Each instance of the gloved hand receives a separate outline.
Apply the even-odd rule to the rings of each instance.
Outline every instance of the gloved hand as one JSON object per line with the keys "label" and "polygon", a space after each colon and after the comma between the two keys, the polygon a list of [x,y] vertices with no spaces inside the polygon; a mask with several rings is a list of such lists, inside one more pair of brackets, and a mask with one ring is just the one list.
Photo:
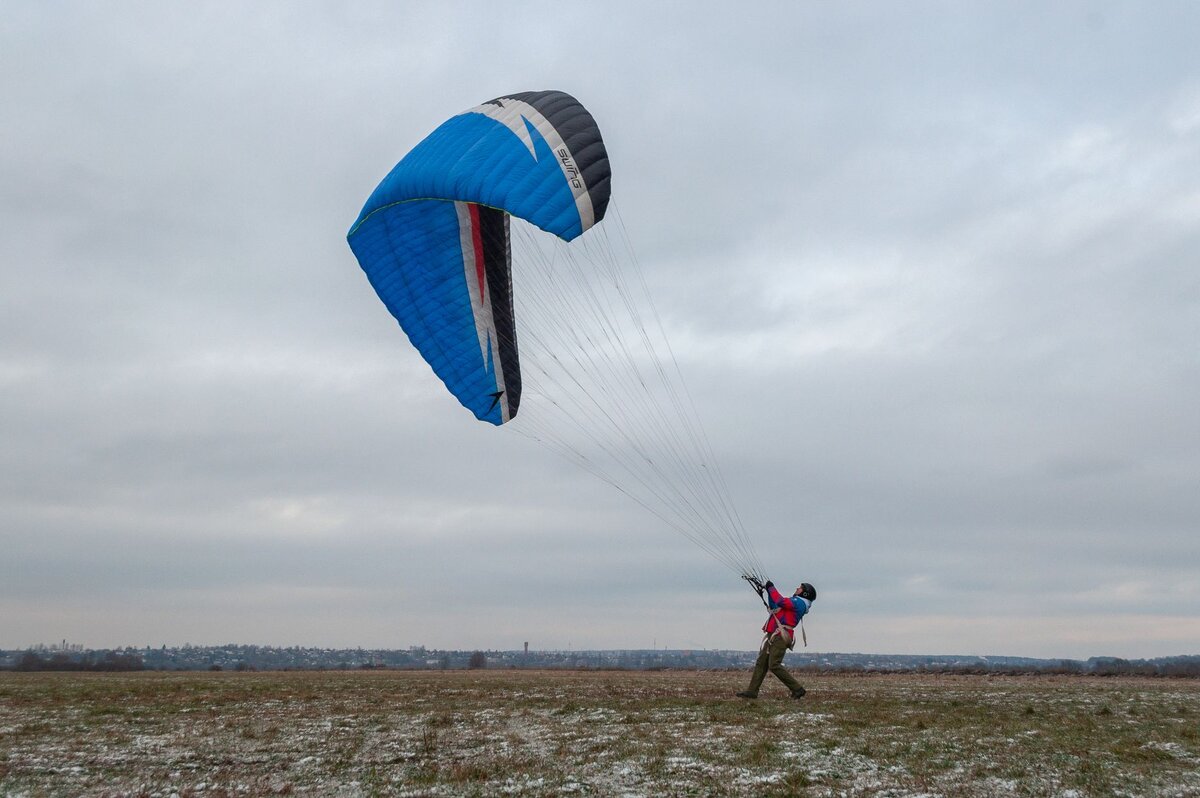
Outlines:
{"label": "gloved hand", "polygon": [[762,587],[765,589],[770,589],[774,587],[773,582],[769,580],[768,581],[764,583]]}

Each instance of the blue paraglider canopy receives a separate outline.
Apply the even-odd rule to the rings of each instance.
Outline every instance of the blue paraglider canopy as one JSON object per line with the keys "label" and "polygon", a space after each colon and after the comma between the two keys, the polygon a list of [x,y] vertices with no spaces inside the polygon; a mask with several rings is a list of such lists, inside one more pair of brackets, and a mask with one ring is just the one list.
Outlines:
{"label": "blue paraglider canopy", "polygon": [[567,241],[576,238],[603,218],[609,201],[610,170],[603,142],[592,116],[572,96],[555,90],[500,97],[449,119],[409,152],[374,190],[348,235],[350,245],[380,298],[451,393],[481,420],[501,425],[517,415],[521,385],[512,300],[509,215],[519,217]]}

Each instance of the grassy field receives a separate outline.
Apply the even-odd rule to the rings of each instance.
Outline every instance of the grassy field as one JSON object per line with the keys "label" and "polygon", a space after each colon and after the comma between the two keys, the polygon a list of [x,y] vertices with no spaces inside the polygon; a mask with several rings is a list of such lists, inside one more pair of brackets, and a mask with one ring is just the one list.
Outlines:
{"label": "grassy field", "polygon": [[279,795],[778,796],[787,795],[992,796],[1200,795],[1200,681],[1052,676],[804,675],[809,696],[794,702],[770,677],[759,701],[736,700],[747,674],[724,672],[367,671],[359,672],[60,674],[0,673],[0,791],[5,795]]}

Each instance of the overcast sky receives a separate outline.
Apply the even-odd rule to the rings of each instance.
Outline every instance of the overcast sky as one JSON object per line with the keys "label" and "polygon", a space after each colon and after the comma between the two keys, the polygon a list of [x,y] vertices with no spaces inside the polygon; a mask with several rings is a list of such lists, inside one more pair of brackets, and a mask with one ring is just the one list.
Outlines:
{"label": "overcast sky", "polygon": [[369,192],[403,154],[446,118],[502,93],[555,88],[575,94],[600,122],[612,162],[614,196],[740,514],[771,577],[789,589],[805,579],[821,591],[807,624],[811,651],[1147,657],[1200,651],[1200,59],[1195,58],[1196,3],[448,3],[0,3],[0,649],[66,639],[92,646],[237,643],[446,648],[755,648],[764,610],[743,582],[639,506],[525,438],[477,422],[448,395],[377,300],[344,239]]}

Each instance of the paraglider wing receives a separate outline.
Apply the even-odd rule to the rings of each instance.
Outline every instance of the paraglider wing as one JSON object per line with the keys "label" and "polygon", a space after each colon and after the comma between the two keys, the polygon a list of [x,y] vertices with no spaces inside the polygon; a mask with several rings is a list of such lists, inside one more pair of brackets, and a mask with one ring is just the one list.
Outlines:
{"label": "paraglider wing", "polygon": [[[735,509],[673,355],[622,225],[602,224],[582,242],[569,244],[603,219],[609,205],[611,176],[605,146],[592,115],[569,94],[547,91],[505,95],[449,119],[413,148],[375,188],[348,234],[349,244],[379,297],[453,396],[479,419],[535,440],[632,498],[752,584],[761,587],[763,568]],[[523,382],[529,399],[520,419],[508,425],[517,415]],[[523,342],[518,361],[517,326]]]}
{"label": "paraglider wing", "polygon": [[447,120],[402,159],[372,193],[347,236],[350,246],[379,296],[415,346],[452,393],[476,418],[498,425],[513,419],[519,406],[521,381],[513,312],[509,215],[517,216],[567,241],[574,239],[603,218],[609,201],[610,170],[603,142],[592,116],[572,96],[556,90],[502,96]]}

